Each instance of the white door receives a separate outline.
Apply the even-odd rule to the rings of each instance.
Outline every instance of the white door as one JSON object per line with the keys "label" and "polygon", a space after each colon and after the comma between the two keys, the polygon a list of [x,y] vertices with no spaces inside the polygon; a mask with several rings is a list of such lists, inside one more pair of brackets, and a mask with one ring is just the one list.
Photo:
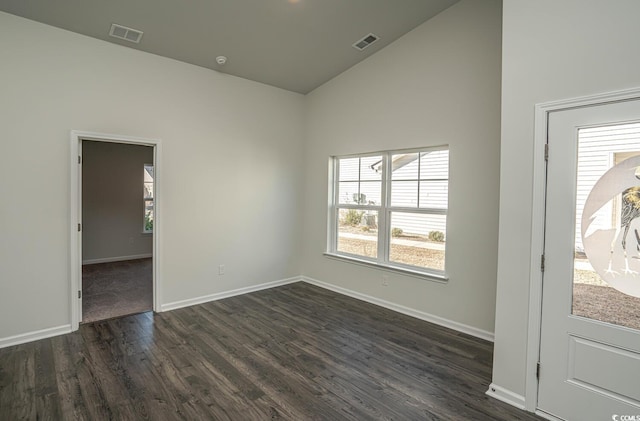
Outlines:
{"label": "white door", "polygon": [[542,411],[566,420],[640,420],[640,178],[640,100],[635,100],[550,112],[548,123],[548,146],[547,181],[542,319],[538,408]]}

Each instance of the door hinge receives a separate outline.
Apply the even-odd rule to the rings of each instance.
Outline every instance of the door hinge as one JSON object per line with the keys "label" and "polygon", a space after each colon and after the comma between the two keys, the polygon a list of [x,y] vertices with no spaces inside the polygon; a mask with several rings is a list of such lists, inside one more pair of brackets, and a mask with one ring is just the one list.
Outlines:
{"label": "door hinge", "polygon": [[82,162],[82,157],[80,156],[78,156],[78,164],[81,164]]}
{"label": "door hinge", "polygon": [[541,255],[541,263],[540,267],[542,272],[544,272],[545,268],[545,255],[543,255],[545,254]]}
{"label": "door hinge", "polygon": [[547,143],[545,143],[544,156],[545,161],[548,161],[549,153],[549,144]]}
{"label": "door hinge", "polygon": [[537,362],[536,371],[536,377],[539,381],[540,378],[541,364],[540,362],[539,362]]}
{"label": "door hinge", "polygon": [[82,297],[82,291],[80,290],[78,290],[78,299],[81,299]]}
{"label": "door hinge", "polygon": [[78,223],[77,228],[78,232],[81,232],[81,223]]}

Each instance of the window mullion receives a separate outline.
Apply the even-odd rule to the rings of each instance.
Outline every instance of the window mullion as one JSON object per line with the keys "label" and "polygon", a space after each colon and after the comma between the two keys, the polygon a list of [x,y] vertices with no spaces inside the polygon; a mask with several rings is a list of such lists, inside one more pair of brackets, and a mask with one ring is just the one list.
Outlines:
{"label": "window mullion", "polygon": [[337,252],[338,227],[339,209],[338,211],[339,197],[339,182],[340,178],[339,165],[339,160],[333,157],[330,170],[333,178],[330,182],[331,191],[329,216],[331,222],[328,228],[329,230],[328,234],[330,247],[330,252]]}
{"label": "window mullion", "polygon": [[357,200],[357,204],[361,204],[361,181],[362,183],[361,176],[362,157],[358,158],[358,181]]}
{"label": "window mullion", "polygon": [[390,215],[388,211],[390,203],[391,187],[390,183],[391,175],[391,169],[390,154],[388,153],[383,155],[381,188],[382,204],[379,214],[378,241],[378,260],[383,263],[387,263],[389,260],[389,227]]}
{"label": "window mullion", "polygon": [[363,205],[343,204],[338,204],[335,208],[344,209],[367,210],[372,210],[379,211],[381,208],[381,206],[375,205]]}
{"label": "window mullion", "polygon": [[445,215],[449,212],[447,208],[424,208],[402,207],[389,207],[388,210],[394,212],[413,213],[422,214]]}
{"label": "window mullion", "polygon": [[421,152],[418,152],[418,167],[417,188],[417,197],[416,208],[420,208],[420,197],[421,177],[421,156],[422,158]]}

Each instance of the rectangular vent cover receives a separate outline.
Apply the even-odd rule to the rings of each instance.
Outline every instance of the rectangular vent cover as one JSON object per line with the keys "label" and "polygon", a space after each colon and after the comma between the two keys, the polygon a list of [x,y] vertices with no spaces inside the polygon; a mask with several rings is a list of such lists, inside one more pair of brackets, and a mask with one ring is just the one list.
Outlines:
{"label": "rectangular vent cover", "polygon": [[142,37],[143,33],[144,32],[116,24],[112,24],[109,34],[110,36],[124,40],[130,42],[139,43]]}
{"label": "rectangular vent cover", "polygon": [[353,44],[353,47],[361,51],[375,42],[379,39],[379,37],[371,33],[369,34]]}

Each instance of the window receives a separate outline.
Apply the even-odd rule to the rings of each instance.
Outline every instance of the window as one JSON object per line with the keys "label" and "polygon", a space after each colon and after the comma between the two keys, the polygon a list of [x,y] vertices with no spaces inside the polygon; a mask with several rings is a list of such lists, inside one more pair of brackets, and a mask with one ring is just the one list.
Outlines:
{"label": "window", "polygon": [[154,166],[150,164],[144,164],[143,193],[144,214],[143,225],[143,232],[148,233],[153,233],[154,211]]}
{"label": "window", "polygon": [[332,188],[329,215],[330,236],[327,253],[392,268],[432,275],[440,279],[444,278],[447,210],[448,202],[448,178],[449,152],[447,147],[404,151],[392,151],[373,154],[332,158]]}

